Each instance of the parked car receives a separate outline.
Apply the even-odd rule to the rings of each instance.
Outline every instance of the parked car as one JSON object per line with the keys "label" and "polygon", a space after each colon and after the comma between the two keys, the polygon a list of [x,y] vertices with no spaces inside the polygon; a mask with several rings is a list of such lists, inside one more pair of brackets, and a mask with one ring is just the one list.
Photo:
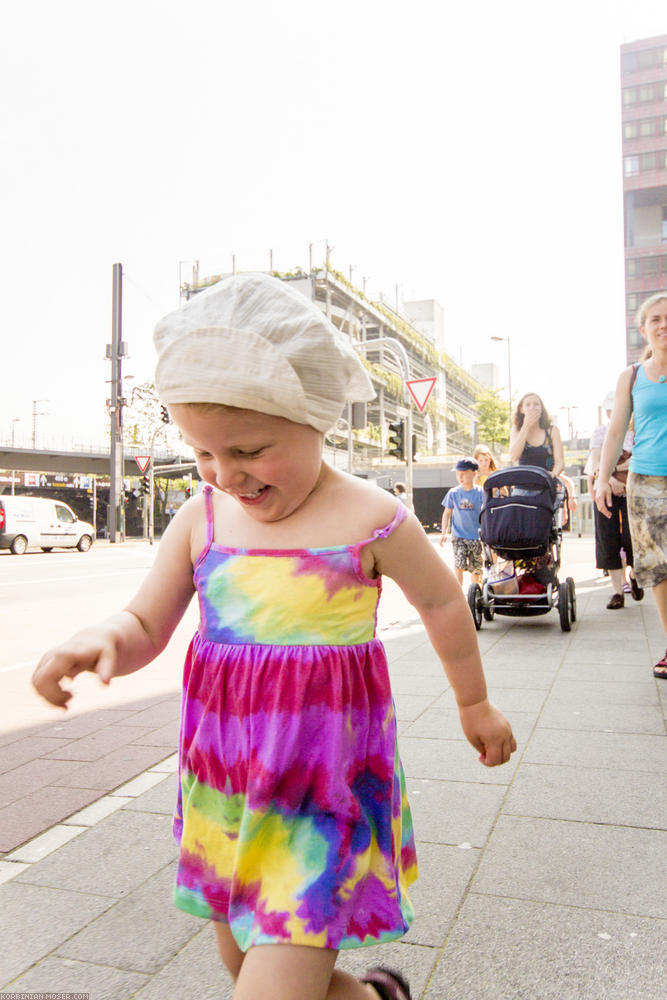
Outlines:
{"label": "parked car", "polygon": [[29,496],[18,496],[0,495],[0,549],[10,549],[13,554],[22,554],[30,547],[39,547],[45,552],[49,552],[55,547],[77,548],[83,552],[89,551],[94,539],[94,530],[91,524],[79,520],[70,507],[61,501]]}

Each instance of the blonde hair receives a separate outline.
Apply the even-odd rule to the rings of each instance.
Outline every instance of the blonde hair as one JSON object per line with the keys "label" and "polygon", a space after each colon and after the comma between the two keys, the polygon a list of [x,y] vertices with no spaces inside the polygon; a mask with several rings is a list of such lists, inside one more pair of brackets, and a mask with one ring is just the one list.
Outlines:
{"label": "blonde hair", "polygon": [[473,458],[478,459],[481,454],[488,455],[490,460],[489,463],[489,471],[492,472],[497,470],[497,465],[494,457],[490,449],[486,445],[478,444],[473,451]]}
{"label": "blonde hair", "polygon": [[651,307],[660,301],[667,300],[667,291],[661,291],[647,298],[640,306],[636,314],[635,321],[638,328],[642,327],[645,323],[647,314]]}

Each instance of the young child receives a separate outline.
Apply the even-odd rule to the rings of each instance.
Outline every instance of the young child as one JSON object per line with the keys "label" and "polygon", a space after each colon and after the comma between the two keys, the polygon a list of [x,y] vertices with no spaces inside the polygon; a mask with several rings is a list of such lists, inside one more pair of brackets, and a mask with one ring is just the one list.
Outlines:
{"label": "young child", "polygon": [[479,467],[477,461],[472,457],[468,456],[457,461],[455,469],[459,485],[449,490],[442,502],[443,509],[441,546],[445,544],[451,526],[454,555],[455,571],[459,584],[463,585],[463,575],[465,570],[470,571],[472,583],[480,583],[482,578],[482,544],[479,538],[480,514],[483,501],[483,490],[474,484],[475,475]]}
{"label": "young child", "polygon": [[235,981],[234,1000],[410,1000],[409,986],[398,973],[374,968],[360,981],[334,968],[339,950],[395,940],[407,931],[413,914],[407,890],[418,872],[384,649],[374,633],[382,574],[393,577],[420,614],[455,692],[463,731],[487,767],[504,763],[517,747],[508,722],[488,700],[473,623],[457,582],[435,553],[416,518],[393,496],[322,462],[323,437],[348,400],[372,399],[372,385],[355,352],[309,299],[286,284],[264,275],[241,275],[222,280],[161,321],[156,330],[158,393],[195,454],[206,488],[179,508],[161,541],[152,570],[126,609],[53,649],[42,658],[32,679],[37,690],[54,705],[65,707],[72,694],[61,683],[84,670],[96,671],[103,683],[142,668],[163,650],[196,590],[202,617],[186,658],[180,740],[180,791],[173,829],[181,847],[174,896],[180,908],[213,921],[221,956]]}

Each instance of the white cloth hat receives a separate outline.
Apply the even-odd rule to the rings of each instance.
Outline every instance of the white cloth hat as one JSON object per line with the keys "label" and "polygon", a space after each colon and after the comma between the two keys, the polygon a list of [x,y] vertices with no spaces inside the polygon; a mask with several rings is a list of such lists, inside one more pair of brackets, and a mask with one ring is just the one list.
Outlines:
{"label": "white cloth hat", "polygon": [[335,423],[347,401],[368,401],[375,396],[370,378],[351,345],[310,299],[281,280],[259,273],[228,276],[192,298],[179,309],[163,318],[155,327],[154,340],[158,355],[156,386],[160,399],[167,404],[202,402],[218,403],[275,415],[325,431]]}

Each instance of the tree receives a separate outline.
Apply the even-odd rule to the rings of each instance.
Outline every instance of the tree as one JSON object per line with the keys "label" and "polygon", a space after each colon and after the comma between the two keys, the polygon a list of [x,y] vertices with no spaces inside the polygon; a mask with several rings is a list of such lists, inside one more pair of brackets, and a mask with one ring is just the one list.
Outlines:
{"label": "tree", "polygon": [[497,392],[486,390],[475,404],[474,408],[478,415],[477,434],[478,440],[488,445],[492,451],[503,451],[509,448],[510,411],[508,402],[498,399]]}

